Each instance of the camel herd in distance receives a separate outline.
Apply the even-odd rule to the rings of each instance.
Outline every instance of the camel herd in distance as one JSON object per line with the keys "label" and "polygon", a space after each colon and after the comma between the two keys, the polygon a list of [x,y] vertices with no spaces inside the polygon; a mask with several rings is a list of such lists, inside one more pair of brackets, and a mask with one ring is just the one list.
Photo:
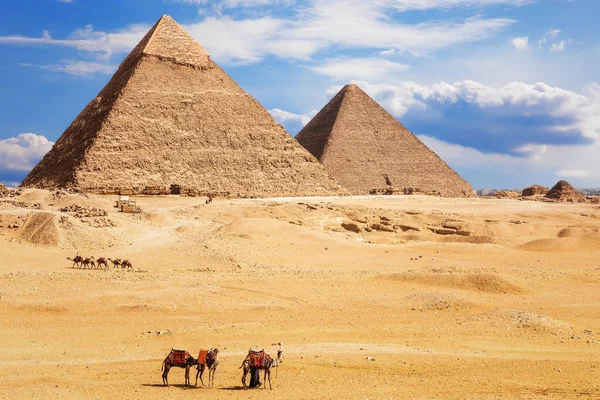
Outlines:
{"label": "camel herd in distance", "polygon": [[123,260],[119,258],[114,259],[102,257],[96,259],[92,256],[84,258],[78,254],[73,258],[67,256],[67,260],[73,261],[73,268],[96,269],[109,269],[109,261],[113,266],[113,268],[119,268],[128,269],[133,268],[131,261],[127,260]]}
{"label": "camel herd in distance", "polygon": [[[206,387],[202,377],[205,370],[209,370],[208,387],[214,388],[215,373],[219,365],[219,351],[216,347],[209,350],[200,350],[198,358],[193,358],[188,351],[172,349],[163,362],[161,366],[163,386],[169,386],[168,375],[171,368],[176,367],[181,368],[185,370],[185,386],[191,386],[190,377],[190,370],[194,365],[197,370],[196,375],[195,386],[198,386],[198,379],[200,379],[202,386]],[[246,381],[248,374],[258,373],[264,370],[263,385],[263,389],[266,389],[267,380],[272,391],[271,373],[271,369],[275,368],[277,373],[279,365],[283,363],[283,351],[279,342],[279,348],[277,354],[277,358],[274,359],[262,349],[258,351],[250,349],[238,369],[243,369],[242,381],[243,389],[246,390],[249,386]],[[259,382],[255,387],[261,386]]]}

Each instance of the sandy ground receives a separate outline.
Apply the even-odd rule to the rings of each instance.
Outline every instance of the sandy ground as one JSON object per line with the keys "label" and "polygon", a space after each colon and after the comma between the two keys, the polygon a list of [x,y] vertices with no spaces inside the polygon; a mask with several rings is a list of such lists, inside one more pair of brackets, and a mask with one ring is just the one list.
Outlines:
{"label": "sandy ground", "polygon": [[[443,199],[428,197],[367,197],[243,200],[218,200],[207,206],[202,198],[138,197],[143,215],[123,214],[112,208],[115,197],[66,195],[58,196],[42,191],[27,191],[16,199],[0,203],[0,398],[171,399],[201,398],[254,399],[383,399],[600,398],[600,209],[596,206],[507,200]],[[170,387],[162,387],[161,363],[172,347],[186,349],[194,355],[208,347],[219,347],[221,354],[214,389],[184,386],[183,369],[170,370]],[[278,341],[283,344],[284,361],[273,380],[273,390],[242,390],[239,366],[249,348],[263,348],[275,356]],[[74,268],[67,259],[76,255],[131,259],[134,269],[87,270]],[[72,204],[106,209],[108,217],[82,218],[58,209]],[[375,224],[394,227],[395,232],[363,230]],[[451,234],[443,225],[456,225],[463,234]],[[361,229],[357,234],[341,226],[350,223]]]}

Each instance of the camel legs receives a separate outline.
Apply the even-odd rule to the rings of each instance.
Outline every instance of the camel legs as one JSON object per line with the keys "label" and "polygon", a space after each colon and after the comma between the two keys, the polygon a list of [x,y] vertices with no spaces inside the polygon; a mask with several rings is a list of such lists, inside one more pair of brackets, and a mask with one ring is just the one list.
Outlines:
{"label": "camel legs", "polygon": [[168,381],[168,374],[171,367],[171,366],[165,363],[162,365],[164,366],[164,370],[162,375],[163,383],[164,386],[169,386]]}
{"label": "camel legs", "polygon": [[246,381],[246,377],[249,371],[249,369],[244,368],[242,380],[244,390],[248,389],[247,388]]}
{"label": "camel legs", "polygon": [[209,370],[209,387],[213,387],[214,389],[214,379],[216,371],[216,367],[214,366],[212,366]]}
{"label": "camel legs", "polygon": [[190,367],[189,365],[186,365],[185,370],[185,384],[186,386],[190,386],[190,379],[189,375]]}
{"label": "camel legs", "polygon": [[[200,376],[200,380],[202,384],[202,386],[205,386],[204,381],[203,383],[202,377],[205,367],[205,365],[203,364],[199,364],[196,376],[196,381],[195,386],[197,386],[198,379]],[[210,378],[210,373],[209,376]]]}
{"label": "camel legs", "polygon": [[270,376],[270,368],[265,368],[264,370],[263,389],[266,389],[267,377],[269,382],[270,388],[272,391],[272,386]]}

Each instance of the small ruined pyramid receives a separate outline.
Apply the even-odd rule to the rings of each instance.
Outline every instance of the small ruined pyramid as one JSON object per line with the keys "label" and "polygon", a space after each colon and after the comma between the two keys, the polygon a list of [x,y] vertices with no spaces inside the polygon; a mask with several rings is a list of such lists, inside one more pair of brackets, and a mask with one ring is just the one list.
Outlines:
{"label": "small ruined pyramid", "polygon": [[545,196],[548,192],[550,190],[546,187],[538,185],[533,185],[531,186],[526,188],[522,190],[522,196],[524,197],[541,196]]}
{"label": "small ruined pyramid", "polygon": [[312,119],[295,138],[325,166],[326,171],[344,187],[354,194],[378,193],[392,188],[405,193],[421,193],[436,194],[449,197],[473,197],[473,188],[412,133],[356,85],[347,85]]}
{"label": "small ruined pyramid", "polygon": [[172,186],[192,189],[207,193],[223,193],[235,196],[281,196],[338,194],[344,191],[325,171],[322,165],[289,135],[256,100],[242,90],[210,57],[209,53],[203,48],[169,16],[163,16],[124,60],[116,73],[95,99],[86,107],[57,141],[52,149],[24,180],[22,186],[49,188],[71,186],[89,192],[112,193],[124,190],[140,193],[149,188],[168,189]]}
{"label": "small ruined pyramid", "polygon": [[585,202],[587,198],[583,195],[565,180],[561,180],[553,187],[546,193],[545,197],[551,199],[561,202]]}

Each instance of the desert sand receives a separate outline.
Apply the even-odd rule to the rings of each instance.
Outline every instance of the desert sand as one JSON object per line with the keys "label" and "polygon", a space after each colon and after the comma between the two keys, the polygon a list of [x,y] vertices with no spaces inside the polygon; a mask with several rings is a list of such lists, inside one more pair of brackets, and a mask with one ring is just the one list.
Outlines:
{"label": "desert sand", "polygon": [[[204,199],[174,196],[136,198],[143,214],[122,214],[112,207],[116,196],[82,195],[25,189],[17,198],[0,201],[0,398],[173,399],[203,398],[220,399],[385,399],[600,398],[600,208],[589,204],[564,204],[496,199],[451,199],[421,196],[344,197],[217,200],[205,206]],[[171,348],[185,349],[194,355],[211,346],[221,350],[214,389],[184,386],[184,371],[174,367],[169,375],[170,387],[162,387],[160,364]],[[283,344],[284,362],[272,378],[273,390],[242,390],[240,364],[250,346],[275,355],[278,341]],[[131,259],[134,269],[87,270],[74,268],[66,258],[76,255]],[[108,210],[106,217],[87,217],[58,210],[74,204]]]}

